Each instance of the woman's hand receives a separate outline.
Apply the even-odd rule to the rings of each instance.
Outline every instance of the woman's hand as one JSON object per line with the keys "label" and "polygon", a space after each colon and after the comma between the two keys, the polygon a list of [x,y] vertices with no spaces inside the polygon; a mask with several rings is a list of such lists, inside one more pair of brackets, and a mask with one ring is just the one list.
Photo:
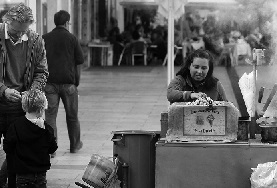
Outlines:
{"label": "woman's hand", "polygon": [[21,96],[20,92],[16,91],[18,90],[12,89],[7,88],[4,92],[5,97],[10,101],[16,102],[21,100]]}
{"label": "woman's hand", "polygon": [[197,93],[193,93],[193,91],[190,96],[192,100],[193,99],[197,99],[202,97],[206,97],[207,95],[206,94],[201,92]]}

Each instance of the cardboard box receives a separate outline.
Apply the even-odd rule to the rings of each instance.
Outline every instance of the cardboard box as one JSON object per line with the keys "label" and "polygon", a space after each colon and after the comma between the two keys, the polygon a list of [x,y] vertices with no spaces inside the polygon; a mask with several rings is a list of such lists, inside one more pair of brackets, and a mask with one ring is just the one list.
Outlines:
{"label": "cardboard box", "polygon": [[166,139],[168,142],[175,141],[218,141],[231,142],[237,140],[238,124],[238,120],[239,112],[237,108],[231,103],[227,102],[223,102],[222,105],[214,106],[187,105],[186,103],[174,103],[169,107],[168,120],[168,130],[166,135]]}

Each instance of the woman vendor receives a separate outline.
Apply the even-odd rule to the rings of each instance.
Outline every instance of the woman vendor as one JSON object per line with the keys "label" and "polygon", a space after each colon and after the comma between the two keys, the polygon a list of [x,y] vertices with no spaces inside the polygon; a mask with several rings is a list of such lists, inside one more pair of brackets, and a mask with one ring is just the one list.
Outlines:
{"label": "woman vendor", "polygon": [[181,69],[177,72],[176,76],[170,83],[167,90],[167,96],[168,100],[171,104],[175,102],[191,102],[204,95],[210,98],[215,101],[227,101],[226,95],[223,87],[219,80],[213,76],[214,62],[212,55],[206,50],[200,49],[190,54],[187,58]]}

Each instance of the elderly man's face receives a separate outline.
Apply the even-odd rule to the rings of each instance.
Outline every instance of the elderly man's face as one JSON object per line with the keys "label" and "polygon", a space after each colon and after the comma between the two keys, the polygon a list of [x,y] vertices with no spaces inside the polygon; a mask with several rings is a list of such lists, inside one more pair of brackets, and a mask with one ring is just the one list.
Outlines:
{"label": "elderly man's face", "polygon": [[14,42],[18,41],[27,31],[28,30],[30,25],[31,25],[31,22],[29,22],[21,23],[17,21],[12,21],[12,22],[8,24],[8,31],[7,31],[9,35]]}

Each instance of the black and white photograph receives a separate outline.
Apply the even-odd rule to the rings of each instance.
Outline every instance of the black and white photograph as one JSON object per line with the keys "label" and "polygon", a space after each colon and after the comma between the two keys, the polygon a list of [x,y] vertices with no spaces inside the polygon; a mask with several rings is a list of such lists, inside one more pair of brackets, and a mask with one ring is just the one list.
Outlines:
{"label": "black and white photograph", "polygon": [[0,188],[277,188],[277,0],[0,0]]}

